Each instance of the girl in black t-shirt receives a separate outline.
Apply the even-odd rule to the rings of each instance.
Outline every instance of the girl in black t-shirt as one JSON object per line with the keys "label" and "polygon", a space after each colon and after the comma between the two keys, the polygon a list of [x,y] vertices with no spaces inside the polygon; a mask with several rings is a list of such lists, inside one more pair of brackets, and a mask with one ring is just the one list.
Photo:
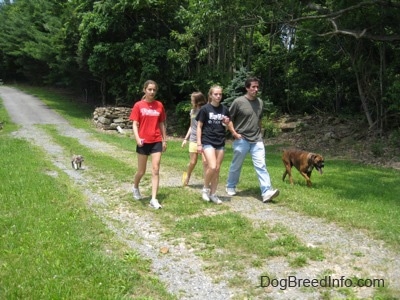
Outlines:
{"label": "girl in black t-shirt", "polygon": [[219,86],[212,86],[209,91],[208,96],[209,103],[203,106],[200,110],[196,118],[197,122],[197,149],[199,153],[203,153],[208,165],[204,177],[204,186],[202,192],[202,198],[206,201],[212,201],[217,204],[223,204],[216,194],[219,178],[220,167],[223,162],[226,131],[226,126],[229,124],[230,120],[229,110],[220,103],[222,99],[222,88]]}

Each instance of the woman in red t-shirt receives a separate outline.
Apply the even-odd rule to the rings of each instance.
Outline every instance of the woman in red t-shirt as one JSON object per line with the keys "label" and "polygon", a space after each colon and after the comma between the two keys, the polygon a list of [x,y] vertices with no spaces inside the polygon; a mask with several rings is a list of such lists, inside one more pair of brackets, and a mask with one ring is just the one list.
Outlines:
{"label": "woman in red t-shirt", "polygon": [[154,99],[158,88],[157,83],[151,80],[145,82],[143,90],[144,94],[143,98],[139,101],[135,103],[131,112],[130,118],[133,122],[132,126],[137,145],[136,150],[138,158],[138,168],[134,178],[133,197],[138,200],[143,198],[139,190],[139,183],[146,171],[148,156],[151,155],[152,161],[152,197],[150,201],[150,206],[156,209],[163,207],[159,203],[156,197],[159,185],[159,173],[161,157],[162,152],[166,152],[166,125],[165,127],[166,116],[163,104],[159,101]]}

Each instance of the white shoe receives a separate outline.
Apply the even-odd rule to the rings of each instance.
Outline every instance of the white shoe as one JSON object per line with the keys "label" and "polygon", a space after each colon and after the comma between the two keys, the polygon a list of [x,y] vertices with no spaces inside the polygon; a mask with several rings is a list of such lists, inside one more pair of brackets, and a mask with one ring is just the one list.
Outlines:
{"label": "white shoe", "polygon": [[237,192],[236,192],[235,188],[232,188],[226,187],[226,192],[229,196],[233,196],[236,195]]}
{"label": "white shoe", "polygon": [[150,201],[150,205],[149,203],[150,207],[151,207],[155,209],[159,209],[162,208],[162,207],[158,201],[157,199],[151,199]]}
{"label": "white shoe", "polygon": [[205,201],[209,202],[210,200],[210,189],[208,188],[203,188],[202,191],[202,199]]}
{"label": "white shoe", "polygon": [[222,202],[218,197],[216,194],[212,194],[214,195],[210,195],[209,198],[210,200],[216,204],[222,204]]}
{"label": "white shoe", "polygon": [[273,199],[279,195],[279,190],[277,189],[270,189],[272,190],[268,190],[263,196],[262,194],[262,201],[265,203],[272,200]]}
{"label": "white shoe", "polygon": [[139,190],[139,188],[135,189],[137,188],[133,188],[133,195],[134,199],[138,200],[142,199],[142,196]]}

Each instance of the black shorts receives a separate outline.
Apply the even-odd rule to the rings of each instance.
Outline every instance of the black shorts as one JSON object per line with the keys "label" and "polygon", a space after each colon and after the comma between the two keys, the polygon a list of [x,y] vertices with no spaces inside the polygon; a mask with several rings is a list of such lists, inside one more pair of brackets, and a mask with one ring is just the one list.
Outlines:
{"label": "black shorts", "polygon": [[154,143],[146,143],[142,146],[141,147],[137,146],[136,148],[136,152],[143,155],[147,155],[147,156],[153,153],[162,152],[162,142],[156,142]]}

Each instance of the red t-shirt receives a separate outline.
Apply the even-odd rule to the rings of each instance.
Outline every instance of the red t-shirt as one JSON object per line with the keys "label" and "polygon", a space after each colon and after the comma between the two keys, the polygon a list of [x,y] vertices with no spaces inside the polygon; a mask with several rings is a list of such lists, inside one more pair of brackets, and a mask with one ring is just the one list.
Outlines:
{"label": "red t-shirt", "polygon": [[138,121],[139,125],[138,131],[140,138],[144,139],[144,143],[153,143],[162,141],[162,136],[159,124],[161,122],[165,122],[166,116],[163,104],[157,100],[150,102],[144,100],[140,100],[134,104],[129,119],[133,121]]}

